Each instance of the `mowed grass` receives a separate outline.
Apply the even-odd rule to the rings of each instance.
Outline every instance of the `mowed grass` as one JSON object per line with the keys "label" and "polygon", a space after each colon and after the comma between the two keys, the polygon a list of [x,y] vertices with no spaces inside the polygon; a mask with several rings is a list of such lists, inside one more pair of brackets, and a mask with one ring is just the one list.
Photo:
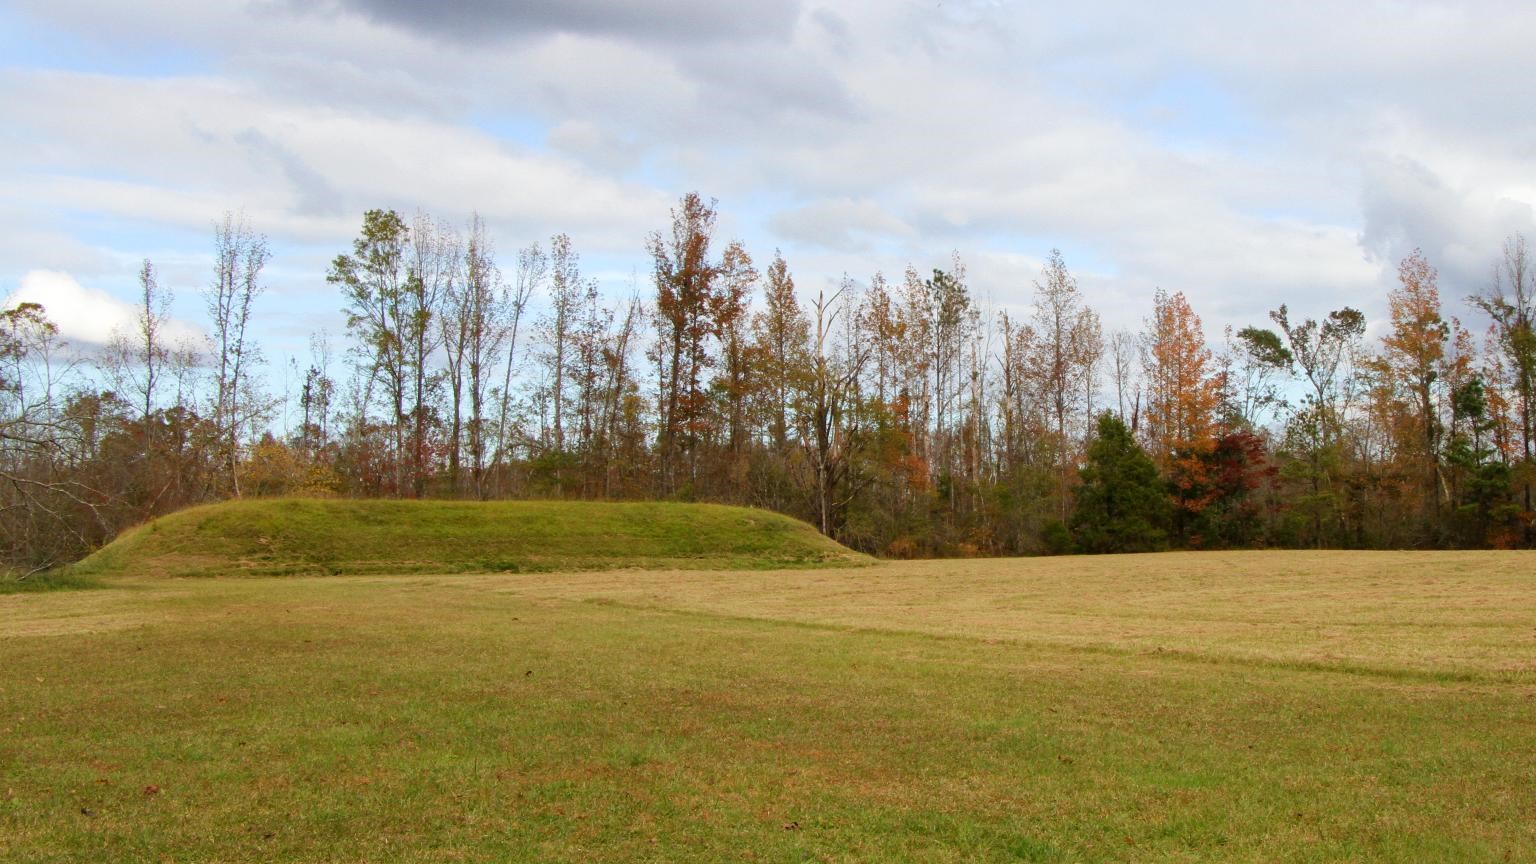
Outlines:
{"label": "mowed grass", "polygon": [[70,571],[77,577],[140,576],[325,575],[383,573],[507,572],[648,567],[730,568],[853,565],[870,561],[825,537],[803,522],[772,512],[733,506],[663,502],[623,503],[536,501],[481,502],[418,500],[245,499],[192,508],[159,518],[126,533]]}
{"label": "mowed grass", "polygon": [[843,569],[134,580],[101,590],[0,596],[0,861],[1536,861],[1536,556],[1512,553],[1263,553],[902,563]]}

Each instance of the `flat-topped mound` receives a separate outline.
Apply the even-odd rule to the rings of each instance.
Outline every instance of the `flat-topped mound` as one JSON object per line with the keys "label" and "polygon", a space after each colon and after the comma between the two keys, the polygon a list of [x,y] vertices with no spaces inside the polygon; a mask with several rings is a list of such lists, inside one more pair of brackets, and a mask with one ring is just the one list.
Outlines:
{"label": "flat-topped mound", "polygon": [[492,502],[283,499],[227,501],[177,512],[132,529],[78,565],[81,574],[109,576],[192,576],[480,572],[647,568],[755,569],[859,564],[871,560],[823,536],[806,523],[768,511],[712,504],[500,501]]}

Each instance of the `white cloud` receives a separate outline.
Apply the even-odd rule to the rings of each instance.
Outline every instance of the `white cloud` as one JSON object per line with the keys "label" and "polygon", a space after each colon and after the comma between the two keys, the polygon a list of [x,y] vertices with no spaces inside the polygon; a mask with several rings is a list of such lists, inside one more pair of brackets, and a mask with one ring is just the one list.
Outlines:
{"label": "white cloud", "polygon": [[779,235],[811,248],[821,247],[842,251],[863,251],[870,248],[872,237],[911,237],[915,233],[889,210],[868,199],[833,198],[821,200],[809,205],[779,213],[773,220],[773,228]]}
{"label": "white cloud", "polygon": [[[391,205],[407,212],[419,207],[456,223],[478,209],[493,226],[521,239],[568,231],[578,242],[608,248],[637,249],[645,231],[663,222],[671,196],[658,190],[604,177],[572,160],[503,142],[474,128],[420,119],[403,119],[362,111],[340,112],[208,78],[134,79],[57,72],[29,73],[0,73],[0,83],[12,92],[8,110],[13,122],[31,134],[9,154],[16,163],[32,166],[6,194],[50,208],[69,207],[202,232],[223,210],[243,207],[252,223],[275,234],[302,240],[343,240],[355,230],[364,209]],[[113,128],[113,136],[100,136],[99,128]]]}
{"label": "white cloud", "polygon": [[[3,306],[8,309],[23,303],[35,303],[44,307],[46,317],[58,326],[60,335],[65,339],[79,345],[103,346],[117,333],[131,335],[137,327],[137,312],[134,306],[100,290],[82,286],[68,273],[44,270],[32,270],[22,277],[19,287],[6,297]],[[204,332],[194,324],[172,318],[165,326],[165,336],[171,344],[185,343],[200,350],[204,343]]]}
{"label": "white cloud", "polygon": [[[365,207],[424,208],[452,222],[480,208],[506,251],[559,230],[613,272],[644,266],[644,233],[664,226],[676,194],[693,188],[720,198],[722,234],[743,235],[760,261],[779,243],[802,285],[946,259],[951,248],[977,264],[972,283],[1002,304],[1027,302],[1032,262],[1059,245],[1106,319],[1136,325],[1156,286],[1185,291],[1214,334],[1221,323],[1256,323],[1281,302],[1315,316],[1344,303],[1377,309],[1403,250],[1422,245],[1459,296],[1486,269],[1505,234],[1531,224],[1536,118],[1521,109],[1524,83],[1536,76],[1536,9],[1516,1],[1334,3],[1008,4],[990,0],[795,2],[755,0],[741,14],[681,0],[635,8],[603,0],[494,9],[465,3],[427,14],[395,0],[173,2],[125,9],[95,0],[22,0],[32,13],[130,60],[162,48],[203,59],[200,72],[150,78],[15,68],[0,75],[15,133],[0,140],[0,205],[14,212],[78,211],[198,233],[223,209],[243,207],[258,227],[318,249],[343,249]],[[40,259],[0,237],[3,264],[87,272],[73,260]],[[324,286],[320,271],[292,283]]]}
{"label": "white cloud", "polygon": [[1474,173],[1437,170],[1417,160],[1402,157],[1376,160],[1367,166],[1362,191],[1363,221],[1361,243],[1386,268],[1391,268],[1417,248],[1439,269],[1442,300],[1454,303],[1487,287],[1492,266],[1505,238],[1517,232],[1530,238],[1536,231],[1536,218],[1529,197],[1521,201],[1516,191],[1506,186],[1479,181]]}

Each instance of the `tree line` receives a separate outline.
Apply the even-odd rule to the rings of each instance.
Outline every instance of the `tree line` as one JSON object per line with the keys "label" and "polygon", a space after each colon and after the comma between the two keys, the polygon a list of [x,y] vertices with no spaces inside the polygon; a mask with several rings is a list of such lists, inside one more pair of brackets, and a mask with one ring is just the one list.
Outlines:
{"label": "tree line", "polygon": [[[760,268],[743,244],[718,238],[716,203],[688,193],[645,243],[651,286],[617,303],[606,299],[566,234],[501,257],[479,218],[462,227],[373,209],[326,276],[346,314],[345,334],[316,333],[290,393],[273,394],[266,361],[250,334],[270,255],[265,239],[233,215],[215,226],[213,271],[198,292],[207,311],[204,345],[175,342],[168,335],[170,293],[147,260],[140,271],[135,323],[95,354],[69,349],[41,306],[26,303],[0,313],[0,527],[11,566],[31,570],[75,559],[127,526],[183,506],[245,495],[706,500],[761,506],[803,518],[851,547],[893,557],[1231,547],[1512,547],[1533,545],[1533,399],[1536,395],[1536,289],[1525,239],[1510,237],[1488,283],[1469,298],[1480,333],[1443,314],[1436,270],[1419,252],[1402,261],[1384,337],[1369,344],[1361,311],[1273,309],[1268,320],[1211,338],[1181,292],[1155,291],[1140,331],[1106,332],[1059,251],[1050,253],[1023,311],[992,311],[976,297],[958,253],[946,268],[854,279],[803,294],[779,252]],[[285,405],[295,419],[279,430],[273,420]]]}

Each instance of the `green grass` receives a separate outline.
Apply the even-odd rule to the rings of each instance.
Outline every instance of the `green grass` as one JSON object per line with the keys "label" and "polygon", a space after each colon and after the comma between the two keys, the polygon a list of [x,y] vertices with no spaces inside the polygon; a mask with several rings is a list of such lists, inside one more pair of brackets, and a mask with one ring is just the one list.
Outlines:
{"label": "green grass", "polygon": [[0,594],[9,594],[29,592],[42,592],[66,590],[76,590],[105,587],[101,580],[83,574],[66,570],[55,570],[23,576],[0,574]]}
{"label": "green grass", "polygon": [[841,569],[188,580],[138,580],[123,589],[0,596],[0,859],[7,862],[124,861],[775,861],[1123,861],[1127,862],[1524,861],[1536,859],[1536,559],[1526,553],[1225,553],[969,562],[919,562]]}
{"label": "green grass", "polygon": [[75,574],[93,576],[320,575],[383,573],[511,572],[640,567],[734,568],[847,565],[869,560],[824,537],[807,524],[768,511],[718,505],[667,503],[506,502],[260,499],[227,502],[180,511],[133,529],[74,568]]}

